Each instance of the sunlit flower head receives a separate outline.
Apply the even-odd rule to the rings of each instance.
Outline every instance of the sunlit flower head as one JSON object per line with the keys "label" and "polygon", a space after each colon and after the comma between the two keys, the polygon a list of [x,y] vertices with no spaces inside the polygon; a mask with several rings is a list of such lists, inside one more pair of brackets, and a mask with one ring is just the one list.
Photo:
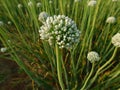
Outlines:
{"label": "sunlit flower head", "polygon": [[82,0],[74,0],[74,2],[80,2]]}
{"label": "sunlit flower head", "polygon": [[38,20],[42,22],[43,24],[46,20],[48,16],[49,17],[48,13],[44,12],[41,12],[39,15]]}
{"label": "sunlit flower head", "polygon": [[2,53],[6,52],[7,48],[6,47],[2,47],[0,50]]}
{"label": "sunlit flower head", "polygon": [[52,4],[53,2],[54,1],[50,0],[49,3]]}
{"label": "sunlit flower head", "polygon": [[116,22],[116,18],[112,16],[110,17],[108,17],[106,21],[106,23],[115,23]]}
{"label": "sunlit flower head", "polygon": [[87,58],[91,63],[96,62],[94,61],[99,61],[100,59],[99,54],[97,52],[93,51],[92,51],[88,53]]}
{"label": "sunlit flower head", "polygon": [[112,0],[113,2],[117,2],[119,0]]}
{"label": "sunlit flower head", "polygon": [[11,40],[7,40],[8,43],[11,43]]}
{"label": "sunlit flower head", "polygon": [[11,21],[6,22],[10,25],[12,24]]}
{"label": "sunlit flower head", "polygon": [[19,9],[23,7],[22,4],[18,4],[18,7]]}
{"label": "sunlit flower head", "polygon": [[98,1],[92,0],[88,2],[88,6],[95,6],[97,2]]}
{"label": "sunlit flower head", "polygon": [[3,21],[0,21],[0,26],[3,26],[4,25]]}
{"label": "sunlit flower head", "polygon": [[112,44],[117,47],[120,47],[120,33],[115,34],[112,38]]}
{"label": "sunlit flower head", "polygon": [[33,4],[32,0],[31,2],[30,0],[28,3],[28,6],[30,6],[30,8]]}
{"label": "sunlit flower head", "polygon": [[41,7],[41,3],[39,1],[37,4],[37,7]]}
{"label": "sunlit flower head", "polygon": [[50,45],[56,44],[60,47],[58,48],[65,48],[70,49],[72,45],[73,45],[79,41],[80,35],[80,31],[78,30],[76,25],[75,22],[71,19],[63,15],[57,15],[59,16],[54,15],[53,17],[49,17],[47,18],[45,23],[43,23],[45,24],[41,26],[39,31],[40,35],[40,37],[42,40],[46,40],[48,41]]}

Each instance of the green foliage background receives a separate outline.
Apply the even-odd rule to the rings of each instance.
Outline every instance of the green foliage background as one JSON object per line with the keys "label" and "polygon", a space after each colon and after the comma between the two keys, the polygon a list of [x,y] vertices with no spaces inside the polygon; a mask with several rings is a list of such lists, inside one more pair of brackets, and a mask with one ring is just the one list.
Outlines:
{"label": "green foliage background", "polygon": [[[106,89],[115,90],[120,88],[120,49],[118,48],[117,52],[114,57],[112,61],[105,66],[99,73],[97,77],[93,83],[91,83],[100,67],[101,67],[112,57],[115,47],[111,43],[111,39],[113,35],[120,31],[120,1],[116,2],[112,2],[112,0],[97,0],[97,4],[92,7],[88,6],[88,0],[82,0],[79,2],[75,2],[72,0],[53,0],[51,4],[49,0],[30,0],[34,4],[30,7],[28,4],[29,0],[0,0],[0,20],[4,22],[4,26],[0,26],[0,35],[1,45],[8,48],[6,53],[1,55],[0,57],[8,58],[2,55],[10,55],[9,59],[10,58],[16,62],[27,74],[30,78],[36,82],[39,88],[43,88],[46,90],[53,90],[51,89],[59,90],[60,88],[57,71],[57,66],[56,61],[57,55],[55,49],[55,47],[51,47],[47,42],[41,41],[38,33],[39,29],[42,24],[38,19],[39,13],[43,11],[47,12],[50,16],[62,14],[67,16],[71,18],[76,22],[77,26],[82,33],[81,34],[80,41],[74,46],[72,50],[69,51],[65,49],[60,50],[63,60],[61,61],[62,65],[62,72],[61,72],[64,85],[66,89],[71,90],[79,90],[84,84],[88,76],[92,66],[89,62],[86,57],[88,52],[92,50],[99,53],[101,58],[100,61],[95,63],[94,71],[88,82],[86,88],[89,90],[108,90]],[[113,24],[107,24],[106,19],[111,16],[116,17],[117,22]],[[40,1],[41,6],[37,8],[36,4]],[[18,4],[22,4],[22,8],[17,7]],[[8,21],[11,21],[11,25],[7,24]]]}

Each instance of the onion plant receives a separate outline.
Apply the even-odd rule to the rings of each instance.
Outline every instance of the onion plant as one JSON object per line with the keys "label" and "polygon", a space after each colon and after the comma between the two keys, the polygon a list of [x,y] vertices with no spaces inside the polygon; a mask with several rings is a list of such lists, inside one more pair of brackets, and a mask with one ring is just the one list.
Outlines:
{"label": "onion plant", "polygon": [[120,88],[120,0],[0,0],[0,40],[2,55],[0,55],[2,57],[10,58],[17,63],[19,67],[21,67],[34,83],[33,88],[41,89],[46,90],[110,90],[116,90]]}

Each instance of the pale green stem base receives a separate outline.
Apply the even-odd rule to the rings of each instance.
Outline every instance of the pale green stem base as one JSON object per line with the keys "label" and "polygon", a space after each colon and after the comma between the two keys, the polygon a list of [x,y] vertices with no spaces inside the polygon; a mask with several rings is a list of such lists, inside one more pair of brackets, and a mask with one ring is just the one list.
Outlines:
{"label": "pale green stem base", "polygon": [[60,86],[62,89],[63,90],[65,90],[64,84],[62,78],[62,60],[61,62],[62,58],[62,55],[58,46],[57,44],[56,46],[56,53],[57,65],[57,73]]}
{"label": "pale green stem base", "polygon": [[90,73],[85,82],[83,86],[80,90],[85,90],[85,88],[89,80],[93,73],[95,64],[93,62],[92,64],[92,68]]}

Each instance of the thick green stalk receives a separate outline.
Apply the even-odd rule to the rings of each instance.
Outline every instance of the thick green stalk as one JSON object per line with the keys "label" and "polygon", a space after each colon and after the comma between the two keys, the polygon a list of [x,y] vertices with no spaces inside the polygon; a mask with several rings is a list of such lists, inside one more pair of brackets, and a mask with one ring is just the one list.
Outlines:
{"label": "thick green stalk", "polygon": [[62,55],[59,48],[57,44],[56,45],[56,53],[57,65],[57,72],[59,83],[62,89],[62,90],[66,90],[65,89],[62,77]]}
{"label": "thick green stalk", "polygon": [[92,67],[91,71],[84,84],[82,88],[81,89],[81,90],[85,90],[85,88],[90,78],[93,73],[95,64],[93,63],[92,62]]}
{"label": "thick green stalk", "polygon": [[62,64],[64,73],[66,86],[68,90],[69,90],[69,85],[67,73],[65,65],[62,59]]}

